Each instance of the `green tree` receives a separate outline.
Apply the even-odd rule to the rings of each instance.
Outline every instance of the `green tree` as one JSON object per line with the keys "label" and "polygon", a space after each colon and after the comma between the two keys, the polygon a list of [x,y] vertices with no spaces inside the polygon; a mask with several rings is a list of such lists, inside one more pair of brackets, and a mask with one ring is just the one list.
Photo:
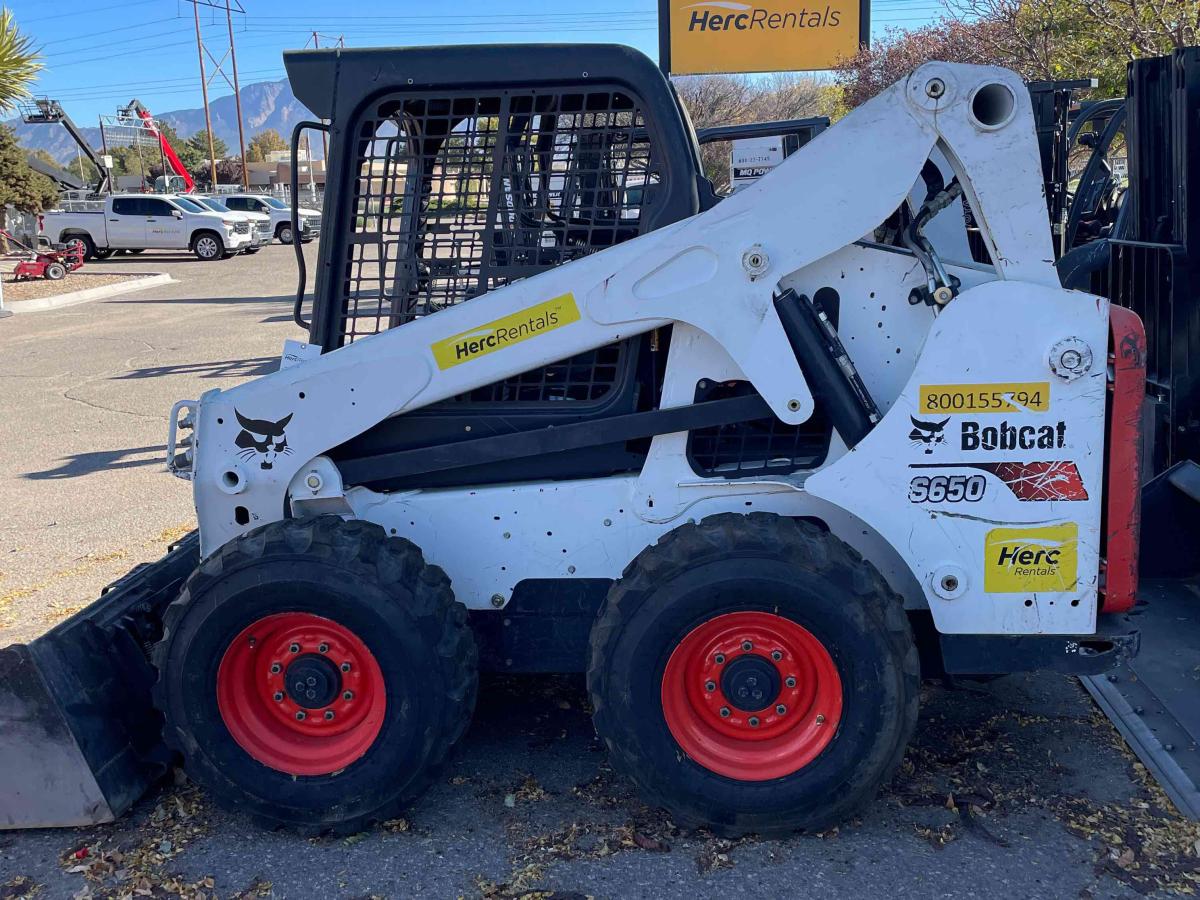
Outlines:
{"label": "green tree", "polygon": [[52,181],[31,169],[26,160],[25,152],[20,146],[12,130],[4,125],[0,125],[0,229],[7,228],[6,207],[11,206],[19,211],[37,213],[57,203],[58,193]]}
{"label": "green tree", "polygon": [[31,38],[20,33],[11,12],[5,8],[0,8],[0,113],[9,112],[21,98],[28,96],[28,87],[42,67],[39,55],[33,48]]}
{"label": "green tree", "polygon": [[43,163],[57,168],[61,168],[62,164],[52,156],[49,152],[42,148],[37,148],[31,151],[28,151],[31,156]]}
{"label": "green tree", "polygon": [[276,129],[265,129],[252,137],[247,148],[247,161],[252,162],[262,162],[266,160],[267,153],[277,151],[286,150],[289,146]]}
{"label": "green tree", "polygon": [[207,158],[208,151],[206,137],[204,143],[204,147],[202,151],[198,149],[189,141],[185,141],[179,134],[173,126],[166,122],[156,120],[156,124],[161,134],[176,153],[184,167],[189,170],[202,164]]}
{"label": "green tree", "polygon": [[[207,162],[209,158],[209,143],[208,132],[202,129],[194,134],[186,143],[190,147],[200,154],[200,162]],[[224,141],[214,135],[212,151],[217,161],[229,155],[228,148]]]}
{"label": "green tree", "polygon": [[846,107],[857,106],[926,61],[934,59],[1006,66],[1028,80],[1097,77],[1100,96],[1124,96],[1127,63],[1135,59],[1159,55],[1200,42],[1200,7],[1195,0],[946,0],[951,14],[926,27],[912,30],[889,30],[883,37],[840,64],[836,76]]}
{"label": "green tree", "polygon": [[70,174],[77,178],[85,184],[94,187],[99,176],[99,172],[96,166],[86,157],[81,154],[73,157],[64,165],[64,169]]}

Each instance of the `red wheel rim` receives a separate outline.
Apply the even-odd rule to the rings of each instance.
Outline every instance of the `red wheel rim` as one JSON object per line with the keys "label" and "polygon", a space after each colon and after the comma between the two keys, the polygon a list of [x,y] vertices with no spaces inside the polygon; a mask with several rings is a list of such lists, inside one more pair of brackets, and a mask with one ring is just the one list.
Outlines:
{"label": "red wheel rim", "polygon": [[296,776],[323,775],[339,771],[363,756],[381,731],[386,707],[386,694],[381,668],[363,641],[349,629],[329,619],[312,614],[291,612],[266,616],[244,629],[227,648],[217,672],[217,703],[223,721],[238,745],[256,760],[273,769]]}
{"label": "red wheel rim", "polygon": [[748,611],[723,614],[695,627],[680,642],[665,665],[661,694],[665,719],[672,736],[691,759],[717,774],[743,781],[765,781],[790,775],[815,760],[833,739],[842,715],[843,693],[837,669],[827,649],[812,633],[793,621],[774,614]]}

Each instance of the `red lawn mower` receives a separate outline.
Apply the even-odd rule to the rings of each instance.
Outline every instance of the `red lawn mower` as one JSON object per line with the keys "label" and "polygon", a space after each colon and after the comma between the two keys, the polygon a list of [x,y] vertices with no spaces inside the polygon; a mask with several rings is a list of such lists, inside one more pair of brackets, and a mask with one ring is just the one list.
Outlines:
{"label": "red lawn mower", "polygon": [[52,249],[39,249],[28,246],[17,240],[10,232],[0,230],[1,234],[15,247],[29,254],[28,258],[19,261],[13,271],[14,281],[42,278],[50,280],[61,280],[70,272],[77,270],[83,265],[85,251],[82,241],[74,240],[64,244],[55,245]]}

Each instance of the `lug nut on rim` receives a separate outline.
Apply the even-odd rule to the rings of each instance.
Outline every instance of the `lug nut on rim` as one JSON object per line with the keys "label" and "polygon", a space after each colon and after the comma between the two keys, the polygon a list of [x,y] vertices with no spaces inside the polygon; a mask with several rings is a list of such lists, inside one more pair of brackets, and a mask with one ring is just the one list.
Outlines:
{"label": "lug nut on rim", "polygon": [[346,690],[342,696],[343,700],[348,701],[352,700],[354,695],[352,691]]}
{"label": "lug nut on rim", "polygon": [[299,653],[300,649],[300,645],[297,643],[292,643],[289,648],[289,651],[294,654]]}
{"label": "lug nut on rim", "polygon": [[781,651],[776,650],[772,652],[771,656],[774,661],[778,661],[782,660],[783,655]]}
{"label": "lug nut on rim", "polygon": [[815,719],[815,724],[819,725],[823,725],[825,722],[825,716],[818,714]]}
{"label": "lug nut on rim", "polygon": [[786,706],[782,704],[778,704],[775,708],[776,713],[781,716],[786,714],[787,710]]}
{"label": "lug nut on rim", "polygon": [[306,718],[306,713],[302,710],[296,712],[295,717],[298,721],[304,721]]}
{"label": "lug nut on rim", "polygon": [[796,685],[796,679],[789,676],[785,681],[786,686],[793,689]]}
{"label": "lug nut on rim", "polygon": [[340,668],[343,673],[351,671],[351,664],[348,662],[343,662]]}
{"label": "lug nut on rim", "polygon": [[715,662],[718,664],[723,664],[726,658],[724,654],[720,653],[717,653],[714,658]]}
{"label": "lug nut on rim", "polygon": [[318,652],[323,653],[321,654],[327,653],[329,649],[329,645],[326,643],[321,643],[318,647]]}
{"label": "lug nut on rim", "polygon": [[705,683],[705,690],[710,693],[716,690],[716,683],[710,680]]}
{"label": "lug nut on rim", "polygon": [[757,716],[751,716],[748,720],[748,724],[753,728],[757,728],[760,722]]}
{"label": "lug nut on rim", "polygon": [[281,692],[274,692],[273,699],[277,702],[281,702],[284,698],[284,694]]}
{"label": "lug nut on rim", "polygon": [[281,665],[277,662],[273,662],[270,668],[270,672],[273,674],[278,674],[281,670]]}
{"label": "lug nut on rim", "polygon": [[326,710],[324,714],[324,720],[329,721],[334,720],[335,714],[333,710]]}
{"label": "lug nut on rim", "polygon": [[748,652],[753,649],[753,645],[751,641],[747,640],[742,642],[741,647],[742,651]]}
{"label": "lug nut on rim", "polygon": [[722,707],[719,711],[720,716],[723,718],[728,718],[731,714],[728,707]]}

